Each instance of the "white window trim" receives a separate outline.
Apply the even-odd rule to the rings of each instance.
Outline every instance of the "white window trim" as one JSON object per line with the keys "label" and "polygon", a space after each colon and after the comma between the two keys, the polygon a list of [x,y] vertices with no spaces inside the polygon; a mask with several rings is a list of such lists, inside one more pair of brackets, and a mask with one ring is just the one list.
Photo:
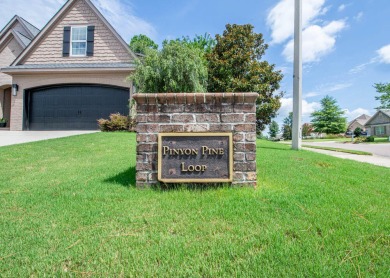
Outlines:
{"label": "white window trim", "polygon": [[[73,57],[86,57],[87,55],[87,51],[88,27],[86,26],[71,26],[70,41],[70,56]],[[86,32],[86,39],[84,40],[77,40],[73,41],[72,36],[73,32],[73,28],[85,28]],[[73,42],[85,42],[86,45],[85,49],[85,53],[84,54],[80,54],[74,55],[73,52]]]}

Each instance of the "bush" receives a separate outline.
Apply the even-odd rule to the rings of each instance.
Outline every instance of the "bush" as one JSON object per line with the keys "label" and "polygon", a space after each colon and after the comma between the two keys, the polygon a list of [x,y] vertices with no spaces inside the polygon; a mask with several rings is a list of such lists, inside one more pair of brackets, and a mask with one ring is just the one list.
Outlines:
{"label": "bush", "polygon": [[326,139],[330,139],[343,138],[344,136],[344,134],[328,134],[323,138]]}
{"label": "bush", "polygon": [[358,144],[361,143],[366,142],[366,139],[361,137],[356,137],[353,142],[354,144]]}
{"label": "bush", "polygon": [[135,126],[134,120],[130,119],[130,117],[121,115],[122,114],[117,113],[116,114],[112,114],[108,117],[111,119],[99,119],[98,122],[99,127],[101,131],[105,132],[112,131],[133,131]]}
{"label": "bush", "polygon": [[374,142],[375,141],[375,137],[373,136],[368,136],[365,141],[368,142]]}
{"label": "bush", "polygon": [[355,137],[360,137],[360,136],[362,133],[362,129],[358,127],[353,131]]}

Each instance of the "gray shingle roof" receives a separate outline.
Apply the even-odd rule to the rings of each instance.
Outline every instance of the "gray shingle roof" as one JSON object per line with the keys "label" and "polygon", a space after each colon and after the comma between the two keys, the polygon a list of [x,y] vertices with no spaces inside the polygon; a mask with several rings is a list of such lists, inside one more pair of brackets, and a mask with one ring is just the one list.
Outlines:
{"label": "gray shingle roof", "polygon": [[31,41],[31,39],[25,36],[21,33],[17,31],[18,32],[14,32],[15,35],[22,41],[25,46],[27,46]]}
{"label": "gray shingle roof", "polygon": [[[35,37],[40,31],[40,30],[30,23],[21,17],[19,15],[19,17],[23,22],[29,30],[33,35]],[[34,38],[29,38],[32,39]]]}
{"label": "gray shingle roof", "polygon": [[378,111],[381,111],[385,114],[390,117],[390,109],[381,109]]}
{"label": "gray shingle roof", "polygon": [[30,64],[14,66],[3,68],[4,70],[23,69],[70,69],[91,68],[95,69],[104,68],[127,68],[132,69],[136,66],[132,63],[72,63],[57,63],[55,64]]}

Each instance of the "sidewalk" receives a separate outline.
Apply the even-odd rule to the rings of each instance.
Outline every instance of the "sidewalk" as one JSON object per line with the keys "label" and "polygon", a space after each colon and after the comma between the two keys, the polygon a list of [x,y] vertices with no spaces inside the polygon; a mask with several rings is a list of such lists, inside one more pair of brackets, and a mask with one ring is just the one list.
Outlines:
{"label": "sidewalk", "polygon": [[92,133],[99,132],[97,131],[16,131],[0,130],[0,147],[5,146],[24,143],[59,138],[77,135]]}
{"label": "sidewalk", "polygon": [[303,147],[302,149],[306,150],[320,153],[336,157],[343,159],[347,159],[373,164],[379,166],[387,167],[390,168],[390,159],[387,157],[376,155],[368,156],[370,155],[359,155],[332,151],[324,150],[309,148],[305,148]]}

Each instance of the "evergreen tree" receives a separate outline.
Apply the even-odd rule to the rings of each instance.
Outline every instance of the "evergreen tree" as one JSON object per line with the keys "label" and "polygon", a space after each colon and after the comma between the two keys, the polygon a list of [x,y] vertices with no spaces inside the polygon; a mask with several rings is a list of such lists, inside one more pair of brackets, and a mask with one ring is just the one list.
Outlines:
{"label": "evergreen tree", "polygon": [[276,121],[272,121],[269,127],[269,134],[271,138],[275,138],[279,132],[279,126],[277,122]]}
{"label": "evergreen tree", "polygon": [[381,105],[376,109],[390,109],[390,83],[376,83],[374,86],[376,90],[379,94],[381,94],[380,96],[376,96],[375,99],[380,101]]}
{"label": "evergreen tree", "polygon": [[293,118],[293,114],[291,111],[289,114],[283,121],[282,135],[285,140],[291,140],[292,138],[292,130]]}
{"label": "evergreen tree", "polygon": [[337,101],[333,97],[325,96],[321,101],[321,109],[316,111],[311,114],[313,127],[316,132],[330,134],[337,134],[345,132],[346,128],[346,118],[342,116],[346,113],[337,105]]}
{"label": "evergreen tree", "polygon": [[135,53],[143,54],[145,55],[147,51],[147,49],[152,49],[156,50],[158,49],[158,45],[151,39],[145,35],[141,34],[139,35],[133,36],[131,40],[129,45],[131,50]]}
{"label": "evergreen tree", "polygon": [[268,46],[264,41],[262,34],[253,32],[254,27],[249,24],[243,25],[227,24],[226,29],[222,35],[216,35],[216,39],[217,43],[210,53],[206,55],[208,62],[208,91],[213,92],[256,92],[260,94],[257,100],[257,124],[259,131],[264,130],[265,126],[269,124],[276,114],[281,105],[280,99],[283,94],[276,91],[280,88],[279,84],[283,76],[279,70],[275,70],[275,65],[269,63],[261,60]]}

